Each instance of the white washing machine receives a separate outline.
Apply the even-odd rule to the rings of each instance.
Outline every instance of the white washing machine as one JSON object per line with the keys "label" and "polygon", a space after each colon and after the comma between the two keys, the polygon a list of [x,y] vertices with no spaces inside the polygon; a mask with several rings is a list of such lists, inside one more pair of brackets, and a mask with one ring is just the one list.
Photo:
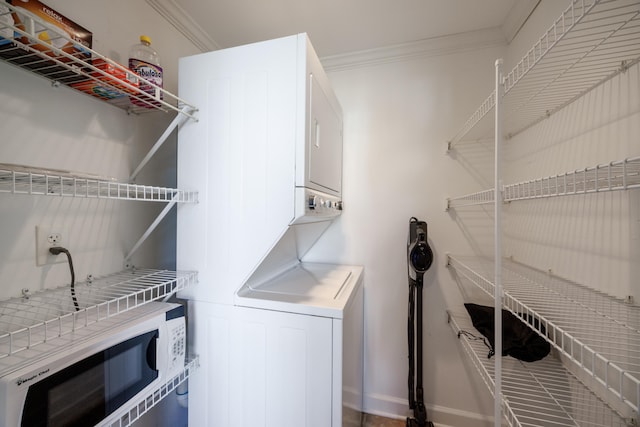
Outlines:
{"label": "white washing machine", "polygon": [[316,227],[320,224],[313,223],[291,227],[258,268],[235,295],[233,305],[193,300],[190,307],[195,333],[193,337],[195,351],[201,356],[200,374],[190,381],[189,413],[190,425],[202,425],[240,427],[270,426],[275,427],[299,427],[360,426],[363,392],[363,268],[359,266],[307,263],[292,258],[283,264],[286,254],[295,253],[294,240],[288,237],[300,232],[301,227]]}
{"label": "white washing machine", "polygon": [[[249,427],[261,426],[298,427],[359,426],[362,405],[363,305],[362,267],[339,266],[339,272],[349,272],[347,281],[325,281],[322,285],[309,287],[310,293],[288,290],[304,271],[322,272],[324,279],[335,274],[334,266],[303,263],[288,274],[289,278],[271,281],[267,287],[241,298],[240,305],[223,305],[193,300],[190,309],[196,325],[195,339],[201,356],[201,368],[196,378],[190,379],[189,402],[190,425]],[[261,299],[267,293],[268,299]]]}

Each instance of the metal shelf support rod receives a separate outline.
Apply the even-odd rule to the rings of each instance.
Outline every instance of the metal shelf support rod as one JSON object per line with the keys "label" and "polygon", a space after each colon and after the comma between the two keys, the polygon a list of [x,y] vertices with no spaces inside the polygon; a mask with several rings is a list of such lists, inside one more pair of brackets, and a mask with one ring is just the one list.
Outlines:
{"label": "metal shelf support rod", "polygon": [[184,105],[180,110],[180,112],[169,125],[162,135],[158,139],[156,142],[131,175],[129,179],[130,182],[134,182],[136,177],[151,158],[159,149],[173,131],[173,130],[181,125],[189,118],[187,114],[187,110],[192,110],[192,107]]}
{"label": "metal shelf support rod", "polygon": [[178,195],[175,195],[171,201],[167,204],[154,221],[136,243],[125,257],[124,261],[125,265],[144,242],[157,226],[173,207],[176,204]]}

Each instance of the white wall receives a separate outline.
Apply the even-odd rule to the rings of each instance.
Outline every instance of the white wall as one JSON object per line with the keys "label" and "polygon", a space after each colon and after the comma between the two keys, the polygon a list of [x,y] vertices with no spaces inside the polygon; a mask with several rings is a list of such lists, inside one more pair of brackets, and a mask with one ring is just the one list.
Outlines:
{"label": "white wall", "polygon": [[[124,182],[174,116],[158,112],[143,116],[128,116],[125,112],[93,98],[64,87],[54,88],[46,80],[0,61],[0,163],[12,163],[90,173],[113,177]],[[0,299],[19,296],[22,288],[28,288],[32,292],[70,283],[67,263],[37,268],[35,261],[35,227],[40,224],[64,233],[62,245],[69,249],[73,257],[77,280],[82,281],[89,274],[97,276],[122,270],[124,256],[163,207],[159,204],[29,196],[3,194],[0,203]],[[129,46],[137,42],[140,33],[149,35],[160,54],[165,71],[165,87],[174,93],[177,89],[177,57],[197,53],[196,49],[143,1],[132,2],[123,0],[85,2],[81,0],[45,0],[46,4],[93,32],[95,50],[122,63],[127,63]],[[175,266],[175,219],[168,218],[141,248],[132,261],[137,266],[157,268]],[[150,163],[137,180],[141,184],[175,186],[175,135]]]}

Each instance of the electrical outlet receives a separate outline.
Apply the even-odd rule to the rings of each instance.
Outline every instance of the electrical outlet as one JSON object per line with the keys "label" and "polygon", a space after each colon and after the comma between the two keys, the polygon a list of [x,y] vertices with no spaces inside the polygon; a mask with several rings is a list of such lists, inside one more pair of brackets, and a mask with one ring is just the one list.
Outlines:
{"label": "electrical outlet", "polygon": [[63,242],[63,235],[67,235],[66,233],[62,233],[58,228],[57,231],[50,231],[51,227],[36,226],[35,235],[36,233],[36,265],[41,266],[67,262],[66,256],[62,255],[54,255],[49,252],[49,248],[56,246],[62,246]]}
{"label": "electrical outlet", "polygon": [[47,237],[47,239],[48,243],[52,246],[56,246],[60,244],[62,239],[62,235],[59,233],[50,233]]}

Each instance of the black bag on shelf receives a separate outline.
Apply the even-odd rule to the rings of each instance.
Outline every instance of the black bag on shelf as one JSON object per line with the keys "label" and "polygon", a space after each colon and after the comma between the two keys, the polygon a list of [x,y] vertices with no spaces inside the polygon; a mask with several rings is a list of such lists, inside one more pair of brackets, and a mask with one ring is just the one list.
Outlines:
{"label": "black bag on shelf", "polygon": [[[550,344],[522,320],[508,311],[503,309],[502,312],[503,347],[502,356],[508,355],[520,360],[527,362],[531,362],[539,360],[545,357],[550,351]],[[489,358],[495,353],[494,345],[494,307],[485,306],[469,303],[464,304],[470,316],[474,327],[484,336],[489,340],[491,350]],[[527,322],[543,334],[547,333],[540,321],[532,316],[522,316],[527,318]]]}

